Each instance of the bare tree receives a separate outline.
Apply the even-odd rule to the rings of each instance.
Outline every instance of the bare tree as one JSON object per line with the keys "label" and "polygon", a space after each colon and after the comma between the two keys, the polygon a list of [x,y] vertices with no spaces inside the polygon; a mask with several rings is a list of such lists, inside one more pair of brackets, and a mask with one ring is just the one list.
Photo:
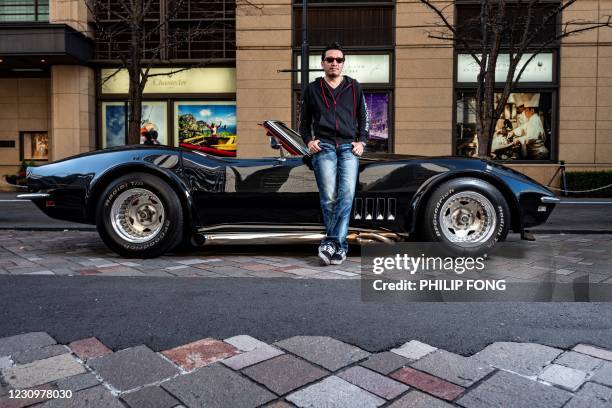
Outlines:
{"label": "bare tree", "polygon": [[[458,2],[444,2],[432,0],[419,0],[434,13],[437,19],[433,27],[427,34],[431,38],[452,42],[455,46],[471,56],[478,68],[475,103],[476,131],[478,138],[478,157],[488,157],[490,153],[493,133],[497,119],[501,116],[510,95],[516,87],[529,63],[542,51],[568,37],[599,28],[611,26],[610,15],[594,21],[562,19],[563,13],[569,10],[578,0],[564,0],[556,3],[540,0],[481,0],[477,6],[479,10],[475,17],[453,23],[446,12]],[[496,69],[500,55],[508,54],[509,61],[507,74],[501,89],[496,87]]]}
{"label": "bare tree", "polygon": [[[112,66],[116,69],[103,79],[103,84],[125,69],[129,78],[128,101],[128,144],[138,144],[140,140],[140,130],[142,122],[142,105],[143,93],[149,79],[156,76],[166,76],[207,64],[209,60],[183,61],[180,68],[169,68],[162,72],[152,71],[153,67],[169,65],[168,51],[185,44],[204,38],[225,23],[220,17],[216,22],[213,15],[207,22],[201,21],[184,29],[173,27],[171,23],[185,5],[186,0],[85,0],[94,29],[97,41],[109,44],[111,59],[117,62]],[[207,1],[199,1],[189,5],[191,8],[195,5],[206,8]]]}

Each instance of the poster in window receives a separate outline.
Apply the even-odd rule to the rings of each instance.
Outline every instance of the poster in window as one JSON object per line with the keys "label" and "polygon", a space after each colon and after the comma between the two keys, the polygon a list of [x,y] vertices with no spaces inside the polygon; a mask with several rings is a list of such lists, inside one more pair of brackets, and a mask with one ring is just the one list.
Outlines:
{"label": "poster in window", "polygon": [[44,161],[48,160],[49,141],[47,132],[21,132],[21,143],[23,147],[23,160],[27,160]]}
{"label": "poster in window", "polygon": [[[489,155],[491,159],[500,160],[534,160],[543,161],[551,160],[552,133],[551,129],[552,117],[552,92],[543,92],[539,93],[511,93],[501,115],[496,122]],[[475,98],[473,94],[459,93],[457,101],[457,126],[456,130],[457,144],[457,154],[464,156],[477,156],[479,141],[476,132]]]}
{"label": "poster in window", "polygon": [[157,145],[168,145],[167,128],[167,106],[166,102],[151,102],[145,101],[142,105],[142,110],[140,136],[140,144]]}
{"label": "poster in window", "polygon": [[126,107],[124,102],[102,102],[102,148],[117,146],[121,146],[126,144]]}
{"label": "poster in window", "polygon": [[388,152],[389,136],[389,93],[378,93],[364,92],[370,124],[368,141],[367,142],[367,150],[371,152]]}
{"label": "poster in window", "polygon": [[237,148],[236,121],[236,102],[175,102],[175,136],[179,146],[207,153],[218,156],[235,157]]}

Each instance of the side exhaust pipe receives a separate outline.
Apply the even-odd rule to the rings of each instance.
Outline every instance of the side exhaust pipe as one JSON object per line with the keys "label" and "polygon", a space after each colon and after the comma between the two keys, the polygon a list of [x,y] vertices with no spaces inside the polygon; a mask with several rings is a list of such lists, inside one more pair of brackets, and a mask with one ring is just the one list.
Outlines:
{"label": "side exhaust pipe", "polygon": [[[193,242],[198,246],[220,245],[241,244],[259,245],[280,244],[317,244],[323,239],[324,234],[320,233],[292,232],[268,232],[246,233],[233,232],[229,233],[211,233],[199,232],[193,235]],[[390,232],[352,232],[347,235],[347,241],[352,244],[379,243],[390,243],[402,241],[404,237],[396,233]]]}

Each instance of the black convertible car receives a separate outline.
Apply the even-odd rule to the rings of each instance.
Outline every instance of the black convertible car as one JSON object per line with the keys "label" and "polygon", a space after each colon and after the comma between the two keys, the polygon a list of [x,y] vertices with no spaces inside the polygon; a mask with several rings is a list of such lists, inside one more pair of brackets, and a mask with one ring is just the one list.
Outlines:
{"label": "black convertible car", "polygon": [[[263,124],[273,148],[280,150],[278,157],[254,159],[221,158],[179,148],[152,146],[130,146],[87,153],[38,167],[27,168],[29,193],[19,197],[31,199],[44,213],[54,218],[96,225],[102,239],[114,251],[126,257],[154,257],[169,251],[184,242],[200,245],[238,243],[260,244],[318,242],[324,234],[317,187],[307,151],[299,135],[281,122],[268,120]],[[524,235],[524,228],[544,223],[558,201],[553,193],[533,180],[507,167],[481,159],[454,157],[424,157],[390,154],[365,156],[360,159],[358,186],[350,220],[349,243],[404,241],[409,237],[430,241],[440,241],[459,248],[482,248],[504,239],[510,229]]]}

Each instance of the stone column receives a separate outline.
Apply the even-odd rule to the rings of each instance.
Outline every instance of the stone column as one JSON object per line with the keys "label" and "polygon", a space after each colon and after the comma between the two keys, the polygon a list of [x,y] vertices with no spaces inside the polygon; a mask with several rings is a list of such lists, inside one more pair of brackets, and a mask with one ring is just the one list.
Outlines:
{"label": "stone column", "polygon": [[95,147],[95,84],[93,70],[87,67],[77,66],[52,66],[51,71],[51,142],[51,160],[56,160],[91,150]]}
{"label": "stone column", "polygon": [[[452,127],[453,95],[453,47],[450,43],[429,39],[425,28],[421,28],[424,24],[437,22],[438,17],[427,7],[417,2],[397,2],[396,7],[396,38],[395,71],[395,152],[404,154],[443,155],[452,154],[452,139],[454,135]],[[437,6],[447,10],[448,18],[452,21],[453,6],[447,7],[449,2],[438,2]]]}
{"label": "stone column", "polygon": [[[236,12],[237,38],[236,67],[237,121],[237,152],[239,157],[252,157],[273,156],[278,153],[269,147],[268,139],[259,123],[272,119],[280,120],[290,125],[291,121],[291,73],[277,73],[277,70],[291,68],[292,53],[291,48],[291,3],[283,0],[271,0],[258,7],[250,3],[238,4]],[[251,29],[259,29],[263,27],[282,28],[268,31],[247,31]]]}

